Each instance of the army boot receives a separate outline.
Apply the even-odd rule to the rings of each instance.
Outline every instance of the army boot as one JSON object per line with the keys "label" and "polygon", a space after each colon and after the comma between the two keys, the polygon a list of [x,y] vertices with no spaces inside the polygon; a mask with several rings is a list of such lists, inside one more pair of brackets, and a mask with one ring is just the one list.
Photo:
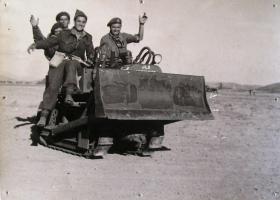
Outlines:
{"label": "army boot", "polygon": [[65,103],[71,105],[75,103],[74,99],[73,101],[72,95],[68,94],[66,94],[65,99]]}
{"label": "army boot", "polygon": [[45,127],[47,122],[47,118],[49,114],[49,111],[47,110],[42,110],[40,118],[38,122],[37,121],[37,126],[40,127]]}
{"label": "army boot", "polygon": [[66,94],[64,102],[69,105],[74,105],[75,103],[74,99],[73,99],[72,95],[74,92],[74,88],[72,86],[68,86],[66,89]]}

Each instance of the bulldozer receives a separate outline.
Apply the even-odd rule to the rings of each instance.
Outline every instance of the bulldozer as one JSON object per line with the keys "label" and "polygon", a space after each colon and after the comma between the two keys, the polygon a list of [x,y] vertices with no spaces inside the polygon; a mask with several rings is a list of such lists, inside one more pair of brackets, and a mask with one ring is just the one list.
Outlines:
{"label": "bulldozer", "polygon": [[139,53],[135,60],[128,64],[116,67],[107,66],[100,49],[96,49],[97,55],[96,61],[94,65],[89,67],[84,66],[79,81],[79,91],[73,95],[76,104],[70,105],[65,104],[63,100],[64,96],[63,91],[58,97],[56,107],[51,113],[48,120],[47,126],[40,131],[40,140],[43,145],[69,153],[82,156],[89,158],[102,158],[109,152],[114,152],[129,153],[141,156],[150,156],[154,151],[167,150],[169,149],[163,146],[164,132],[164,125],[182,120],[212,120],[213,116],[207,102],[205,87],[205,81],[203,76],[183,75],[177,74],[163,73],[159,65],[162,58],[161,54],[156,54],[148,47],[144,47]]}

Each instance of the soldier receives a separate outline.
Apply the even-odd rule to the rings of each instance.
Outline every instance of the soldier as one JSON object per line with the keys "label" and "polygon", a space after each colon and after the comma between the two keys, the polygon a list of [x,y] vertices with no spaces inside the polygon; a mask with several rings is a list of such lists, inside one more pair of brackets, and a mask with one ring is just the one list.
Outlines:
{"label": "soldier", "polygon": [[132,62],[132,57],[131,52],[127,50],[127,44],[132,43],[137,43],[143,39],[144,31],[144,25],[147,20],[147,17],[144,12],[144,15],[139,17],[139,30],[138,34],[134,35],[126,33],[122,33],[120,32],[122,27],[122,20],[119,18],[113,18],[108,22],[107,26],[110,27],[110,32],[104,36],[103,36],[101,40],[100,45],[101,54],[105,54],[105,62],[106,67],[110,67],[112,68],[119,67],[122,65],[127,64],[131,64]]}
{"label": "soldier", "polygon": [[[42,40],[45,40],[46,38],[42,33],[38,25],[39,23],[39,19],[36,20],[34,16],[32,15],[31,14],[30,22],[32,27],[34,43],[35,42]],[[62,28],[63,30],[67,30],[70,22],[70,15],[66,12],[62,11],[56,15],[56,22],[58,22],[62,24]],[[57,50],[57,47],[53,47],[44,50],[44,53],[47,59],[50,60],[53,56],[54,55],[56,50]],[[49,34],[47,38],[51,36],[51,34]]]}
{"label": "soldier", "polygon": [[[70,15],[66,12],[62,11],[56,15],[56,22],[53,26],[50,34],[48,34],[47,38],[56,36],[63,30],[67,30],[70,22]],[[40,41],[41,40],[45,40],[46,38],[42,33],[38,25],[39,23],[39,18],[35,19],[36,18],[32,15],[31,14],[30,22],[32,29],[34,42]],[[46,77],[46,86],[43,97],[45,96],[49,96],[48,91],[50,91],[46,88],[48,88],[49,79],[52,79],[56,77],[61,77],[61,75],[57,75],[56,73],[63,73],[63,71],[58,69],[52,68],[49,67],[49,71],[47,76]],[[52,47],[44,49],[44,54],[47,59],[47,60],[51,60],[55,53],[58,48],[58,45]],[[43,110],[43,101],[41,101],[39,105],[39,110]],[[48,77],[51,76],[53,77]]]}
{"label": "soldier", "polygon": [[[46,38],[42,33],[38,25],[39,24],[39,20],[37,17],[37,21],[33,15],[31,15],[30,22],[32,26],[34,40],[36,41],[46,39]],[[70,22],[70,15],[66,12],[62,11],[56,15],[56,22],[60,22],[63,26],[63,29],[66,30],[67,30]]]}
{"label": "soldier", "polygon": [[[57,23],[53,26],[51,32],[47,37],[47,38],[52,36],[57,35],[63,30],[67,30],[70,22],[70,15],[66,12],[62,11],[56,15],[56,19]],[[39,23],[39,19],[36,20],[34,16],[32,15],[31,14],[30,22],[32,27],[33,35],[34,42],[42,40],[45,40],[46,38],[42,33],[38,25]],[[58,48],[58,46],[53,46],[55,47],[48,48],[44,50],[44,54],[47,59],[49,60],[53,57],[55,53]],[[46,87],[48,87],[48,74],[46,77]],[[39,109],[40,110],[42,110],[42,102],[40,102]],[[52,73],[47,73],[50,74],[54,74]],[[57,73],[59,72],[57,69]]]}
{"label": "soldier", "polygon": [[[83,30],[85,26],[87,21],[87,17],[81,10],[77,10],[75,14],[74,21],[74,26],[72,29],[63,31],[56,37],[51,37],[44,40],[38,41],[33,44],[28,48],[28,52],[35,49],[46,49],[58,45],[58,52],[64,53],[69,59],[62,59],[60,64],[54,67],[54,66],[49,68],[55,68],[55,70],[49,70],[49,85],[47,88],[43,98],[43,108],[40,119],[37,125],[42,127],[46,125],[47,118],[50,112],[55,106],[59,89],[63,84],[66,88],[66,93],[65,102],[71,105],[74,101],[72,95],[74,91],[77,87],[77,81],[76,77],[77,73],[77,70],[81,69],[81,65],[79,61],[93,64],[94,52],[92,41],[92,36],[88,33]],[[60,72],[56,72],[57,69]]]}

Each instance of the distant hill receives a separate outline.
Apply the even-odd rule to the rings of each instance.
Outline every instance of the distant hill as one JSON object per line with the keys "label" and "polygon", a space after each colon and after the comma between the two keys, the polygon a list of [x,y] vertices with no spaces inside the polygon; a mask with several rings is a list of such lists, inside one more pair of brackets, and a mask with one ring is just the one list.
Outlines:
{"label": "distant hill", "polygon": [[0,81],[15,81],[15,79],[7,76],[3,75],[0,74]]}
{"label": "distant hill", "polygon": [[279,83],[275,83],[271,84],[261,87],[257,88],[257,90],[263,91],[271,93],[280,93],[280,81]]}
{"label": "distant hill", "polygon": [[36,82],[37,85],[41,85],[41,84],[45,85],[46,81],[45,77],[44,79],[37,81]]}
{"label": "distant hill", "polygon": [[36,81],[27,81],[19,80],[15,78],[11,78],[10,76],[4,75],[0,75],[0,85],[31,85],[42,84],[46,83],[44,81],[46,80]]}
{"label": "distant hill", "polygon": [[255,85],[241,84],[230,82],[209,82],[205,84],[212,88],[223,89],[230,89],[234,90],[245,91],[258,88],[261,86],[259,85]]}

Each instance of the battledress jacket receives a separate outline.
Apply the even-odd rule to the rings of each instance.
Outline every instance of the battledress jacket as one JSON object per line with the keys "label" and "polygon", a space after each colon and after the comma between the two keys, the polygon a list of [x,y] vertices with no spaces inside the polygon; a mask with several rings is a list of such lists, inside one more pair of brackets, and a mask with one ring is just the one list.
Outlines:
{"label": "battledress jacket", "polygon": [[88,33],[84,31],[83,32],[81,38],[78,39],[75,33],[75,29],[73,27],[72,29],[63,31],[56,37],[50,37],[44,40],[42,40],[35,42],[36,48],[39,49],[45,49],[56,46],[57,44],[58,48],[57,51],[65,53],[68,55],[72,55],[77,56],[84,60],[88,59],[89,60],[93,61],[94,59],[94,47],[92,41],[92,36]]}
{"label": "battledress jacket", "polygon": [[[44,40],[52,36],[50,35],[46,38],[42,33],[39,27],[37,26],[34,27],[32,27],[33,34],[33,38],[35,43],[39,41]],[[58,47],[56,44],[56,46],[45,49],[44,50],[44,54],[49,61],[54,55],[56,51],[57,49],[58,51]]]}
{"label": "battledress jacket", "polygon": [[118,47],[114,38],[109,32],[108,34],[104,35],[101,40],[100,42],[100,46],[104,46],[106,43],[106,45],[109,49],[109,51],[108,53],[114,52],[116,57],[119,57],[120,51],[125,50],[123,51],[127,50],[127,44],[132,43],[137,43],[140,41],[138,35],[134,35],[126,33],[120,33],[118,39],[118,40],[121,44],[122,47],[120,48]]}

